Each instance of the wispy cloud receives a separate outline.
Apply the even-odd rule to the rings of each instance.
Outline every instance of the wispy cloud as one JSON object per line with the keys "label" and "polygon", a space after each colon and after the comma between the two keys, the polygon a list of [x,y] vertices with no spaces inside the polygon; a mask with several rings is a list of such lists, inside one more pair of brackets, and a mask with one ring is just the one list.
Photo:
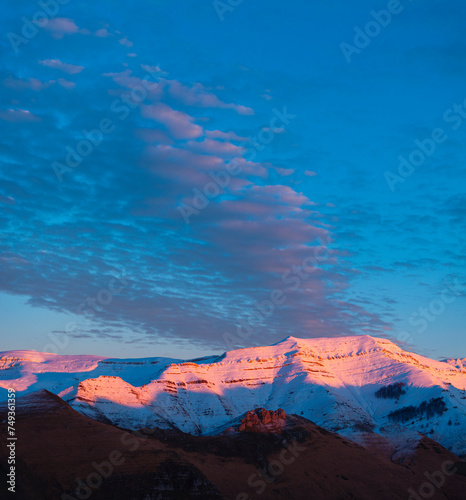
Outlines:
{"label": "wispy cloud", "polygon": [[66,73],[71,74],[77,74],[83,71],[85,68],[84,66],[76,65],[71,64],[62,62],[58,59],[46,59],[41,61],[40,59],[39,64],[55,69],[58,69]]}
{"label": "wispy cloud", "polygon": [[249,107],[232,103],[226,103],[219,99],[216,95],[209,91],[201,84],[197,83],[189,87],[175,80],[167,80],[170,95],[179,100],[186,105],[225,109],[231,109],[242,115],[251,115],[255,112]]}
{"label": "wispy cloud", "polygon": [[0,111],[0,119],[14,123],[31,122],[36,122],[41,120],[40,118],[32,113],[28,110],[16,108],[17,109],[9,109]]}

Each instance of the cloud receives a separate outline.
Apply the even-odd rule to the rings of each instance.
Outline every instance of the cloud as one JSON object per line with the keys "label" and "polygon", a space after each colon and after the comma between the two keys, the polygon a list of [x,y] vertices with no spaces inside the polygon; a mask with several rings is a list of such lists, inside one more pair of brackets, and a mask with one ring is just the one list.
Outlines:
{"label": "cloud", "polygon": [[164,178],[179,179],[180,189],[185,185],[184,190],[194,185],[203,183],[203,176],[198,174],[220,169],[224,166],[223,159],[217,156],[200,154],[184,149],[178,148],[168,145],[159,144],[155,146],[148,146],[145,150],[144,160],[150,171]]}
{"label": "cloud", "polygon": [[48,20],[48,23],[43,27],[48,31],[50,31],[53,37],[57,39],[61,39],[65,35],[70,35],[81,32],[81,33],[86,34],[88,30],[81,30],[76,24],[74,20],[68,18],[56,17]]}
{"label": "cloud", "polygon": [[194,118],[184,112],[175,110],[166,104],[161,103],[154,105],[148,105],[142,106],[142,116],[156,121],[164,126],[174,139],[190,139],[199,137],[203,135],[203,131],[202,127],[194,123]]}
{"label": "cloud", "polygon": [[105,27],[100,29],[95,32],[95,36],[104,38],[107,37],[111,36],[111,33]]}
{"label": "cloud", "polygon": [[52,68],[57,69],[69,74],[77,74],[83,71],[86,68],[83,66],[75,65],[62,62],[58,59],[47,59],[45,60],[40,60],[38,64]]}
{"label": "cloud", "polygon": [[198,152],[211,155],[226,157],[232,157],[239,156],[244,153],[245,149],[241,147],[235,145],[229,142],[222,141],[218,141],[211,139],[205,139],[201,141],[188,141],[185,147],[194,152]]}
{"label": "cloud", "polygon": [[151,128],[143,128],[135,130],[135,136],[147,143],[172,145],[174,144],[174,140],[169,137],[165,132]]}
{"label": "cloud", "polygon": [[281,176],[287,176],[291,175],[296,171],[293,169],[289,169],[277,167],[273,167],[277,173]]}
{"label": "cloud", "polygon": [[57,84],[65,88],[70,89],[74,88],[76,84],[74,82],[61,78],[55,80],[51,80],[44,82],[35,78],[21,79],[10,76],[3,81],[4,86],[18,91],[31,90],[36,91],[40,91],[50,87]]}
{"label": "cloud", "polygon": [[307,176],[312,177],[319,175],[316,172],[308,170],[305,170],[304,174]]}
{"label": "cloud", "polygon": [[160,73],[161,75],[166,74],[158,65],[154,66],[145,64],[141,64],[141,67],[145,72],[150,73]]}
{"label": "cloud", "polygon": [[3,82],[4,86],[14,89],[19,91],[27,89],[31,89],[35,91],[39,91],[46,87],[47,83],[42,82],[36,78],[20,79],[22,78],[15,78],[10,75]]}
{"label": "cloud", "polygon": [[41,121],[40,117],[39,117],[31,113],[30,111],[22,109],[9,109],[4,111],[0,111],[0,119],[6,121],[14,123],[33,122]]}
{"label": "cloud", "polygon": [[225,140],[230,141],[243,142],[247,142],[249,138],[245,137],[242,137],[237,134],[236,133],[231,131],[227,132],[225,132],[218,130],[206,130],[205,133],[207,138]]}
{"label": "cloud", "polygon": [[119,40],[119,43],[127,47],[132,47],[134,45],[133,42],[132,42],[126,38],[123,38]]}
{"label": "cloud", "polygon": [[268,169],[260,162],[247,161],[244,157],[234,158],[236,164],[246,176],[252,176],[259,177],[263,179],[266,179],[268,175]]}
{"label": "cloud", "polygon": [[1,203],[10,204],[14,204],[16,203],[13,197],[9,196],[6,196],[0,195],[0,201]]}
{"label": "cloud", "polygon": [[63,78],[59,78],[57,81],[58,84],[67,89],[71,89],[75,87],[76,85],[74,82],[67,80]]}
{"label": "cloud", "polygon": [[214,94],[206,90],[204,86],[198,83],[194,84],[193,86],[189,87],[175,80],[166,80],[169,87],[169,92],[172,97],[179,100],[186,105],[211,108],[230,109],[235,110],[238,114],[245,115],[253,115],[254,113],[253,109],[245,106],[231,103],[226,103],[222,101]]}
{"label": "cloud", "polygon": [[[6,102],[3,109],[14,107],[7,117],[10,121],[33,120],[32,111],[42,119],[38,136],[35,127],[8,127],[1,141],[9,167],[1,172],[3,191],[1,221],[7,232],[1,242],[0,290],[28,297],[30,304],[55,311],[77,314],[84,323],[72,336],[99,339],[113,334],[123,341],[137,341],[141,346],[169,340],[225,350],[223,332],[235,333],[239,322],[253,312],[256,304],[269,299],[271,290],[284,289],[287,301],[266,321],[266,328],[244,343],[267,343],[280,340],[292,330],[297,335],[338,335],[352,332],[365,311],[335,298],[346,290],[354,273],[345,265],[342,254],[330,248],[335,237],[325,217],[315,210],[316,202],[295,186],[290,176],[301,168],[292,155],[294,136],[276,126],[276,136],[271,144],[259,144],[255,162],[242,157],[249,136],[256,136],[270,117],[269,105],[248,87],[252,78],[229,86],[230,80],[199,83],[179,81],[193,70],[189,67],[176,72],[176,64],[171,64],[168,81],[150,47],[137,47],[138,58],[122,57],[122,47],[110,26],[92,36],[75,38],[80,54],[92,53],[92,59],[78,59],[84,66],[66,64],[74,55],[69,37],[58,44],[47,36],[48,48],[35,45],[41,64],[28,64],[14,75],[2,75]],[[75,148],[84,130],[96,128],[103,117],[111,117],[116,128],[59,184],[50,166],[53,159],[64,161],[68,147]],[[181,203],[192,203],[195,193],[203,193],[215,175],[221,175],[232,160],[241,168],[187,227],[178,209]],[[109,304],[87,313],[76,312],[81,303],[105,290],[120,267],[126,267],[126,283]],[[148,81],[152,87],[123,121],[112,112],[110,95],[124,97]],[[328,257],[296,290],[282,277],[305,259],[328,252]],[[66,78],[44,79],[50,68],[59,69]],[[78,33],[73,25],[61,23],[62,35]],[[65,73],[76,74],[85,68],[86,72],[76,85]],[[257,110],[237,103],[242,100],[257,103]],[[15,165],[24,166],[20,175]],[[96,43],[103,51],[92,50]],[[134,40],[138,33],[127,33]],[[7,195],[17,201],[10,204]]]}
{"label": "cloud", "polygon": [[157,72],[151,71],[151,66],[146,66],[147,72],[142,78],[133,75],[133,70],[127,69],[120,72],[108,73],[104,73],[103,76],[112,78],[112,80],[120,86],[127,89],[137,89],[144,92],[146,98],[152,100],[158,100],[162,97],[164,90],[164,85],[160,81]]}

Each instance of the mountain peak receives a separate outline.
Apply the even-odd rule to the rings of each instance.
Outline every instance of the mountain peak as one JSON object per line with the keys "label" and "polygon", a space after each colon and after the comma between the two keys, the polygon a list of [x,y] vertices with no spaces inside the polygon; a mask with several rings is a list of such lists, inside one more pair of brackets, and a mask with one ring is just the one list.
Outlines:
{"label": "mountain peak", "polygon": [[292,347],[300,349],[315,350],[316,352],[327,353],[335,352],[341,355],[368,351],[375,348],[386,349],[395,352],[402,351],[394,342],[384,338],[374,337],[367,335],[355,335],[353,336],[323,337],[313,338],[302,338],[289,336],[269,347]]}
{"label": "mountain peak", "polygon": [[403,424],[409,431],[428,432],[444,445],[462,453],[466,453],[466,437],[460,432],[466,424],[466,371],[462,364],[441,362],[404,351],[387,339],[361,335],[329,338],[302,338],[290,336],[273,345],[247,348],[230,351],[223,355],[187,361],[165,358],[113,359],[95,356],[69,356],[33,354],[19,355],[17,351],[3,353],[0,362],[0,397],[6,400],[8,387],[15,387],[18,396],[42,389],[46,389],[59,396],[80,412],[93,418],[131,429],[146,427],[175,428],[190,434],[207,434],[226,425],[253,408],[282,408],[287,415],[293,414],[308,419],[325,428],[346,435],[377,427],[384,428],[390,424]]}

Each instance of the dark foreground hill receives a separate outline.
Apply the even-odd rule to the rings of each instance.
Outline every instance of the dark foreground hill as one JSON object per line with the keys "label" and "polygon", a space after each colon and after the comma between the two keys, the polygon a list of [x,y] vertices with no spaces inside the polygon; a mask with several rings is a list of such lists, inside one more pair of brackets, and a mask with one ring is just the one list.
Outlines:
{"label": "dark foreground hill", "polygon": [[[175,430],[146,429],[138,432],[124,430],[109,424],[93,420],[77,412],[57,396],[43,390],[18,399],[16,413],[16,495],[8,494],[3,480],[1,497],[22,500],[88,499],[97,500],[231,499],[240,500],[260,498],[267,499],[340,500],[347,499],[388,500],[425,498],[459,500],[465,498],[466,482],[462,461],[437,443],[425,437],[420,440],[413,454],[392,461],[384,449],[364,448],[301,417],[263,410],[251,412],[217,436],[194,436]],[[0,409],[1,451],[0,460],[3,479],[9,471],[6,426],[6,408],[4,404]],[[456,473],[450,470],[455,465]]]}

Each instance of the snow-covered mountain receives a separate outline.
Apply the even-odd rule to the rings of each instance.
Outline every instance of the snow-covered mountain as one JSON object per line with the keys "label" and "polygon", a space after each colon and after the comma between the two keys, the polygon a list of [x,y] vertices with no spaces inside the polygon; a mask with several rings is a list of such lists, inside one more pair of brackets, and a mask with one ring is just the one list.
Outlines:
{"label": "snow-covered mountain", "polygon": [[44,388],[58,395],[82,414],[129,429],[146,427],[175,428],[191,434],[214,434],[228,427],[229,423],[253,408],[284,409],[286,413],[300,415],[328,429],[367,445],[376,436],[395,451],[410,442],[417,442],[419,433],[426,434],[460,456],[466,454],[466,370],[463,364],[437,361],[403,350],[389,340],[365,336],[335,338],[303,339],[289,337],[272,346],[248,348],[228,352],[223,355],[187,361],[166,358],[114,359],[95,356],[65,356],[27,351],[9,351],[0,353],[0,397],[6,399],[6,389],[13,386],[20,395]]}

